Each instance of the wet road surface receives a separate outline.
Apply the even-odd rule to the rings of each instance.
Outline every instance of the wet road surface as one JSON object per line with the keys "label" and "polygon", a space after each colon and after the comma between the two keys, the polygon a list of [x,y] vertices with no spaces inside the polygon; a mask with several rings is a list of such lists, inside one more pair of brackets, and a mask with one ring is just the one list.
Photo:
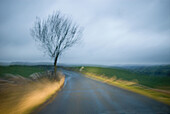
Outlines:
{"label": "wet road surface", "polygon": [[93,80],[87,78],[82,76],[81,74],[75,72],[63,70],[64,75],[65,73],[66,79],[65,84],[63,88],[57,95],[53,102],[49,104],[38,113],[41,114],[170,114],[170,106],[161,103],[141,95],[131,92],[112,86]]}

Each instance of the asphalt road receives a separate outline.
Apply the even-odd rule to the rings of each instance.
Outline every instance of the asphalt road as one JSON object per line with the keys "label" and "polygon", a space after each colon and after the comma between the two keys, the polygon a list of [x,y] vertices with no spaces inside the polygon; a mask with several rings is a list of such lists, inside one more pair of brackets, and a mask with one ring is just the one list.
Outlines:
{"label": "asphalt road", "polygon": [[141,95],[134,93],[112,86],[93,80],[84,77],[80,74],[75,72],[63,70],[63,73],[66,75],[66,79],[65,84],[63,88],[57,95],[53,102],[49,104],[38,113],[41,114],[158,114],[170,114],[170,106],[161,103]]}

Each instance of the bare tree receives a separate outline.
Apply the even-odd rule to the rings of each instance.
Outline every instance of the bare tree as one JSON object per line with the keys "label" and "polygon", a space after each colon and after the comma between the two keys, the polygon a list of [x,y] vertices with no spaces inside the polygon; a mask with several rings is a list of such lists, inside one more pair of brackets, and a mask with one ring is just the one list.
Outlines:
{"label": "bare tree", "polygon": [[62,53],[63,51],[72,46],[81,38],[82,29],[77,24],[73,23],[71,19],[63,15],[59,12],[56,12],[51,15],[50,14],[46,20],[41,20],[40,18],[36,18],[36,20],[34,26],[31,30],[31,34],[35,39],[36,41],[40,42],[41,47],[43,48],[45,53],[47,53],[53,60],[54,58],[54,66],[55,76],[56,74],[57,66],[57,62],[58,58]]}

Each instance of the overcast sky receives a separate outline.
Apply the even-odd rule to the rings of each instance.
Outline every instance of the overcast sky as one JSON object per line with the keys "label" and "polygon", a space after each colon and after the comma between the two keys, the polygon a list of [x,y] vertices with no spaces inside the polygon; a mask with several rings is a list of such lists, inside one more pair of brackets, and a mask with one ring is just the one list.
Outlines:
{"label": "overcast sky", "polygon": [[59,60],[60,63],[75,64],[98,64],[103,65],[126,64],[145,64],[170,63],[170,0],[0,0],[0,62],[14,62],[18,61],[27,62],[46,62],[53,61],[38,48],[38,46],[30,34],[30,28],[32,27],[37,16],[44,19],[50,14],[54,11],[60,11],[64,14],[72,17],[73,21],[84,27],[83,39],[80,43],[66,51],[62,55]]}

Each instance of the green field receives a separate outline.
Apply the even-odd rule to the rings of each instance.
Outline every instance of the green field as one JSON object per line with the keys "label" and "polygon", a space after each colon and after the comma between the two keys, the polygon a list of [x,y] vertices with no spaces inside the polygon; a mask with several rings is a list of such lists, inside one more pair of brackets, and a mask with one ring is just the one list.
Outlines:
{"label": "green field", "polygon": [[17,65],[13,65],[11,66],[0,66],[0,77],[2,77],[6,74],[9,74],[20,75],[24,77],[28,77],[32,74],[36,72],[41,72],[45,71],[46,68],[42,66],[23,66]]}
{"label": "green field", "polygon": [[133,65],[135,66],[123,66],[122,68],[132,71],[138,73],[146,75],[157,76],[170,76],[170,65],[154,65],[150,66],[152,65],[148,66],[139,66],[135,65],[137,66]]}
{"label": "green field", "polygon": [[[146,75],[138,73],[124,69],[114,68],[95,67],[85,67],[82,71],[82,73],[92,73],[98,75],[103,75],[109,78],[114,77],[116,77],[116,79],[119,79],[127,81],[132,81],[136,80],[138,83],[138,84],[146,86],[153,88],[159,88],[170,89],[169,86],[170,88],[170,77],[168,76],[160,76]],[[79,69],[82,67],[69,67],[69,69],[79,71]]]}

